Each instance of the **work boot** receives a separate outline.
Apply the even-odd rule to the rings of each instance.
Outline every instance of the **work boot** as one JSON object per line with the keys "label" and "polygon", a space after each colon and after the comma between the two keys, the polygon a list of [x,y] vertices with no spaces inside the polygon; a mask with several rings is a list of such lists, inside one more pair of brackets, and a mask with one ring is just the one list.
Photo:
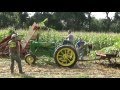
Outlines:
{"label": "work boot", "polygon": [[11,70],[11,74],[14,74],[14,70]]}
{"label": "work boot", "polygon": [[14,72],[11,72],[11,74],[14,74]]}

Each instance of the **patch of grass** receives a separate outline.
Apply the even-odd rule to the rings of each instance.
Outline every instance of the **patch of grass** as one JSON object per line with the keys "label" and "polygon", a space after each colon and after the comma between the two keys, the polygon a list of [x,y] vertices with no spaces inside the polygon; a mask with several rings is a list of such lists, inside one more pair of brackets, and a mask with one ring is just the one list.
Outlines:
{"label": "patch of grass", "polygon": [[45,56],[42,56],[38,58],[40,60],[37,60],[36,64],[39,66],[50,65],[54,65],[55,63],[54,59],[52,57],[48,57],[44,55]]}

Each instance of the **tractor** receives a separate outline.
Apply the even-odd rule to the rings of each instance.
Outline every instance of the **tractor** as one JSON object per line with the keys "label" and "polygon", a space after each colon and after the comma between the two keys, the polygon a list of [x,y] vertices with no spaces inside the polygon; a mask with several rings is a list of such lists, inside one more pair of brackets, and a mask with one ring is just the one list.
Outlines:
{"label": "tractor", "polygon": [[[30,53],[25,56],[25,61],[29,64],[34,64],[37,58],[36,57],[41,51],[41,54],[46,51],[47,54],[49,51],[49,55],[54,57],[54,59],[57,65],[59,66],[66,67],[70,67],[74,66],[79,59],[79,56],[76,50],[76,43],[75,45],[68,43],[65,44],[61,44],[59,45],[54,42],[43,42],[31,41],[30,46],[30,50],[29,48],[30,52],[29,50]],[[91,45],[89,44],[87,44],[85,45],[86,49],[90,49],[91,47]],[[87,51],[86,53],[88,53]]]}

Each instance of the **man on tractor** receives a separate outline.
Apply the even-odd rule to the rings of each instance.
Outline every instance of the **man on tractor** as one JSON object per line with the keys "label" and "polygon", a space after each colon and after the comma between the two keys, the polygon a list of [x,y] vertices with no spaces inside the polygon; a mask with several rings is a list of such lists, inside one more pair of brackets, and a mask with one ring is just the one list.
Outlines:
{"label": "man on tractor", "polygon": [[22,68],[20,56],[19,52],[20,54],[19,47],[17,39],[17,34],[12,34],[11,39],[8,43],[9,48],[9,52],[11,60],[11,64],[10,68],[11,70],[11,74],[15,73],[14,72],[14,61],[16,61],[18,63],[19,73],[23,74],[24,72],[23,73]]}
{"label": "man on tractor", "polygon": [[68,30],[68,36],[67,36],[65,41],[64,39],[63,45],[68,44],[73,45],[74,37],[71,31],[72,30]]}

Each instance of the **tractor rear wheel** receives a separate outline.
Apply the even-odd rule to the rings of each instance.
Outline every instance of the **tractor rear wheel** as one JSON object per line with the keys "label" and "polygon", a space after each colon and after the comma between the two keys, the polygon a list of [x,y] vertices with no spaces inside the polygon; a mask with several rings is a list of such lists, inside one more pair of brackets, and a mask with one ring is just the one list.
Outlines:
{"label": "tractor rear wheel", "polygon": [[54,59],[57,65],[64,67],[71,67],[75,65],[78,59],[78,56],[75,48],[69,45],[63,45],[59,47],[58,47],[55,52],[54,55]]}

